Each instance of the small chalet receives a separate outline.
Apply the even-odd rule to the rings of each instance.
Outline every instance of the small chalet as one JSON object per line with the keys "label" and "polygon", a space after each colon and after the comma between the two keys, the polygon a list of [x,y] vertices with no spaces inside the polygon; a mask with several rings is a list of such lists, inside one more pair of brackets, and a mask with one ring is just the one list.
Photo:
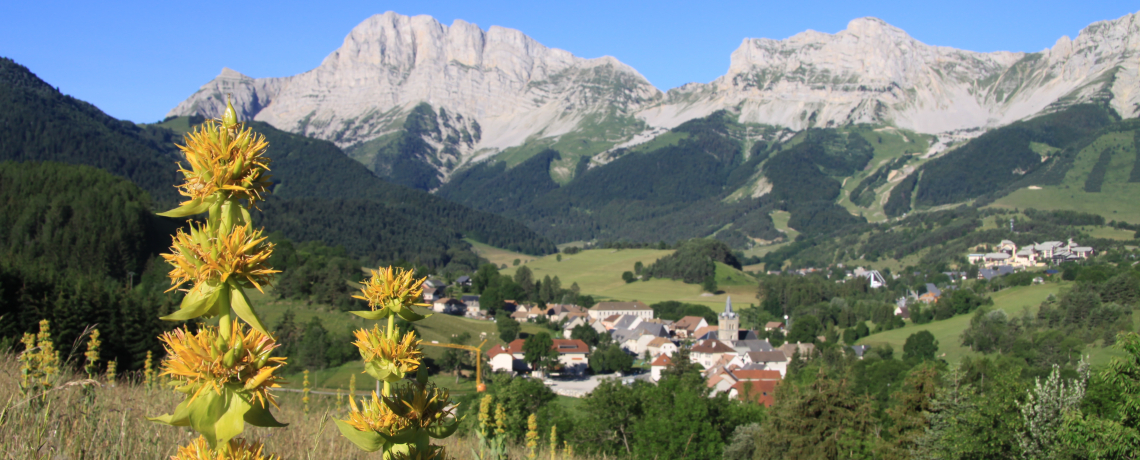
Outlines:
{"label": "small chalet", "polygon": [[690,351],[690,356],[692,361],[700,364],[707,369],[712,368],[725,354],[735,354],[735,350],[731,347],[716,339],[707,339],[699,342],[692,347]]}
{"label": "small chalet", "polygon": [[458,277],[455,282],[456,285],[465,286],[470,286],[472,285],[472,281],[470,277],[466,275],[465,275]]}
{"label": "small chalet", "polygon": [[444,295],[446,284],[439,280],[429,279],[422,284],[423,292],[423,300],[426,302],[431,302],[440,298]]}
{"label": "small chalet", "polygon": [[480,316],[481,312],[482,312],[479,301],[480,297],[479,295],[463,295],[461,300],[465,306],[466,316]]}
{"label": "small chalet", "polygon": [[707,320],[705,318],[697,316],[685,316],[673,324],[673,332],[676,337],[684,339],[694,337],[697,331],[698,330],[708,326]]}
{"label": "small chalet", "polygon": [[746,367],[750,369],[755,367],[750,365],[760,365],[766,370],[770,370],[778,372],[781,377],[786,374],[788,358],[782,351],[775,350],[771,351],[762,351],[742,353],[732,362],[742,368]]}
{"label": "small chalet", "polygon": [[647,345],[646,352],[651,356],[665,355],[670,357],[679,350],[678,349],[677,345],[667,338],[663,337],[656,337]]}
{"label": "small chalet", "polygon": [[773,321],[765,324],[764,329],[767,333],[774,330],[784,330],[785,325],[783,322]]}
{"label": "small chalet", "polygon": [[432,310],[437,313],[442,313],[454,315],[463,315],[466,311],[466,305],[460,300],[448,297],[442,297],[432,302]]}
{"label": "small chalet", "polygon": [[[553,339],[552,347],[559,353],[559,362],[564,373],[582,374],[588,366],[589,347],[584,341],[573,339]],[[524,339],[516,339],[505,347],[498,345],[487,352],[490,364],[493,371],[503,370],[513,372],[527,372],[531,370],[523,360],[525,355],[523,349]],[[510,364],[507,363],[507,359],[504,355],[510,357]]]}
{"label": "small chalet", "polygon": [[672,362],[671,356],[664,354],[660,354],[650,363],[651,371],[651,380],[655,382],[660,380],[662,371],[664,371]]}

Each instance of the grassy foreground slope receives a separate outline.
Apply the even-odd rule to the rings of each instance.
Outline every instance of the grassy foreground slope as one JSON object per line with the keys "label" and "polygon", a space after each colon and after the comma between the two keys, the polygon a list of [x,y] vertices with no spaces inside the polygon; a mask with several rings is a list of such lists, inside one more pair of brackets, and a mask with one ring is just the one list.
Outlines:
{"label": "grassy foreground slope", "polygon": [[[717,280],[720,293],[713,295],[702,293],[700,286],[669,279],[653,279],[628,283],[622,281],[621,274],[626,271],[632,271],[635,263],[640,262],[647,267],[658,259],[671,254],[674,250],[634,249],[593,249],[570,255],[563,254],[560,263],[554,254],[539,258],[519,266],[528,266],[536,279],[558,276],[562,286],[567,287],[574,283],[578,284],[582,293],[592,295],[598,300],[640,301],[649,304],[672,300],[709,306],[715,311],[723,311],[727,296],[733,297],[736,305],[755,303],[757,285],[751,276],[726,265],[717,263]],[[500,272],[505,275],[513,276],[518,267],[510,267]]]}
{"label": "grassy foreground slope", "polygon": [[[960,361],[965,356],[977,357],[983,355],[961,345],[961,334],[970,324],[973,314],[966,314],[921,325],[914,325],[910,323],[905,327],[870,335],[858,341],[857,344],[876,346],[888,344],[900,355],[907,338],[912,334],[925,330],[930,331],[939,343],[939,357],[952,364]],[[991,294],[994,301],[993,308],[1004,310],[1010,318],[1019,317],[1026,311],[1035,316],[1040,305],[1050,295],[1058,296],[1072,287],[1072,283],[1063,282],[1010,288]],[[1093,365],[1101,365],[1107,363],[1112,357],[1120,355],[1116,349],[1096,346],[1085,349]]]}

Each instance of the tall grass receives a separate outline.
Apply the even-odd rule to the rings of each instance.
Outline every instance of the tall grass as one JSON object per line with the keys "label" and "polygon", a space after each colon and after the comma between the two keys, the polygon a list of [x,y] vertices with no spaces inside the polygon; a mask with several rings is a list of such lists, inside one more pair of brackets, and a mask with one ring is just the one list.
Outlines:
{"label": "tall grass", "polygon": [[[61,369],[58,385],[39,402],[26,400],[19,394],[20,367],[14,355],[0,352],[0,460],[30,459],[91,460],[116,459],[164,459],[173,455],[178,446],[187,444],[199,436],[188,428],[172,427],[147,421],[145,416],[154,416],[178,403],[184,397],[159,386],[149,390],[145,387],[141,373],[125,376],[113,386],[99,378],[89,391],[84,391],[85,376]],[[274,414],[289,427],[272,429],[247,426],[243,438],[265,443],[284,459],[357,459],[376,458],[376,454],[366,454],[339,435],[332,418],[346,418],[347,402],[337,407],[335,395],[310,394],[310,414],[304,415],[301,392],[276,392],[281,409]],[[474,439],[457,436],[435,442],[446,447],[448,456],[457,460],[472,459],[471,449],[478,446]],[[525,446],[514,446],[509,453],[510,460],[526,458]],[[568,460],[584,458],[564,456],[560,451],[555,458]],[[552,458],[547,450],[538,458]]]}

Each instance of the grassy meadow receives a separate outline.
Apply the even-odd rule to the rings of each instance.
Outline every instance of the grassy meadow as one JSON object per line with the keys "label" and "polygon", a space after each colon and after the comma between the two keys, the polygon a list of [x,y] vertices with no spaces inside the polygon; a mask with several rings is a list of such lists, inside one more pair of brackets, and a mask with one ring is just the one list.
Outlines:
{"label": "grassy meadow", "polygon": [[[1129,175],[1134,165],[1137,153],[1133,145],[1133,135],[1129,132],[1114,132],[1102,136],[1079,152],[1066,176],[1059,185],[1044,185],[1034,189],[1023,188],[995,201],[990,207],[1049,210],[1067,210],[1092,213],[1104,216],[1106,220],[1114,220],[1140,224],[1140,206],[1136,205],[1135,197],[1140,196],[1140,183],[1128,183]],[[1107,149],[1113,151],[1099,192],[1085,192],[1086,182],[1101,153]]]}
{"label": "grassy meadow", "polygon": [[[168,458],[174,455],[178,446],[187,444],[198,436],[187,428],[169,426],[147,421],[146,416],[156,416],[171,411],[182,399],[181,394],[159,387],[149,389],[139,384],[137,375],[126,376],[113,386],[99,378],[86,393],[80,383],[86,379],[69,372],[60,374],[57,386],[36,406],[18,393],[19,366],[14,355],[5,353],[0,357],[0,459],[87,459],[91,460]],[[341,436],[332,420],[347,418],[347,398],[338,405],[336,396],[312,394],[308,414],[304,410],[300,393],[279,391],[275,393],[280,410],[274,410],[275,418],[290,425],[284,428],[260,428],[247,425],[242,438],[264,443],[266,452],[279,455],[284,459],[335,459],[342,460],[379,458],[379,454],[363,452]],[[477,446],[476,440],[456,435],[434,443],[446,446],[448,457],[458,460],[476,459],[472,452]],[[513,446],[509,456],[511,460],[527,458],[523,446]],[[545,458],[550,458],[549,446],[540,441],[538,451]],[[567,459],[583,458],[558,452],[558,458]],[[580,401],[557,401],[570,408]]]}
{"label": "grassy meadow", "polygon": [[[924,330],[931,332],[939,343],[939,357],[950,363],[959,362],[963,357],[970,356],[977,357],[983,355],[961,345],[961,334],[968,327],[973,316],[971,313],[921,325],[914,325],[908,322],[906,327],[873,334],[858,341],[857,344],[873,346],[888,344],[900,355],[909,335]],[[1071,288],[1072,284],[1068,282],[1055,283],[1050,282],[1045,284],[1010,288],[991,294],[994,301],[993,308],[1005,311],[1010,318],[1022,316],[1024,312],[1035,315],[1041,303],[1051,295],[1057,296]],[[1092,365],[1106,364],[1112,357],[1121,355],[1117,349],[1097,346],[1087,349]],[[1133,320],[1139,322],[1140,316]]]}
{"label": "grassy meadow", "polygon": [[[756,303],[757,284],[751,276],[722,264],[717,266],[717,280],[720,293],[713,295],[703,293],[700,286],[695,284],[686,284],[678,280],[656,279],[626,283],[620,278],[624,271],[632,271],[635,263],[640,262],[647,266],[662,257],[671,254],[674,250],[636,249],[592,249],[572,255],[562,254],[562,261],[558,261],[555,254],[535,259],[525,264],[539,280],[546,276],[558,276],[564,288],[576,282],[583,293],[593,295],[597,300],[640,301],[649,304],[670,300],[705,305],[718,312],[723,311],[727,296],[733,297],[736,306]],[[500,273],[512,277],[518,267],[509,267]]]}

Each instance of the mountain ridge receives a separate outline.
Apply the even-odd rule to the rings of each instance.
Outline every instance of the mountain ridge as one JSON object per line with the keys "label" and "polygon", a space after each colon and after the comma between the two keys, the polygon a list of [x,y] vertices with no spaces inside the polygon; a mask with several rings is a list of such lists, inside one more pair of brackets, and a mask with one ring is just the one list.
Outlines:
{"label": "mountain ridge", "polygon": [[517,30],[494,26],[485,30],[459,19],[448,27],[428,16],[403,16],[390,11],[364,20],[313,70],[290,77],[253,79],[227,69],[168,114],[218,116],[226,93],[232,93],[241,115],[290,131],[332,141],[345,148],[400,130],[403,118],[420,102],[479,123],[483,136],[478,142],[458,148],[436,166],[444,181],[456,170],[516,147],[543,141],[547,147],[568,135],[617,124],[627,128],[599,135],[595,145],[560,149],[565,156],[592,155],[651,139],[653,134],[722,109],[738,111],[742,122],[782,126],[793,130],[864,123],[884,124],[931,135],[992,128],[1078,103],[1100,101],[1126,119],[1140,114],[1140,63],[1127,57],[1140,54],[1140,20],[1136,14],[1090,24],[1074,40],[1061,36],[1053,47],[1036,53],[998,52],[983,53],[923,44],[902,30],[876,18],[856,18],[835,35],[808,30],[782,40],[747,37],[731,55],[728,72],[710,83],[691,83],[662,93],[633,68],[611,57],[585,59],[541,44]]}

